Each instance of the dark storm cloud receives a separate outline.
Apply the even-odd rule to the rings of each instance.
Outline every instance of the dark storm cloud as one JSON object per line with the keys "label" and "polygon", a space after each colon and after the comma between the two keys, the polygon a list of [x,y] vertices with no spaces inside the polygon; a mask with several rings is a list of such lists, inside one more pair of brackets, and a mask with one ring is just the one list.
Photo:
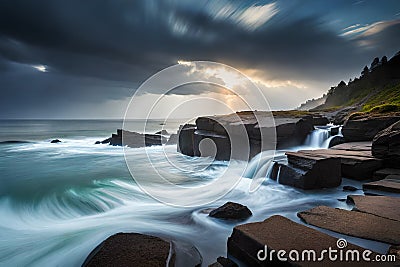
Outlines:
{"label": "dark storm cloud", "polygon": [[[285,7],[283,3],[276,3],[277,14],[259,28],[247,29],[235,14],[223,17],[219,11],[226,7],[219,2],[135,1],[98,0],[94,1],[69,1],[51,0],[36,1],[2,0],[0,4],[0,74],[2,97],[0,101],[0,111],[3,117],[12,116],[25,116],[32,109],[45,111],[51,108],[84,104],[88,102],[100,102],[110,99],[120,99],[130,96],[140,83],[159,70],[176,63],[177,60],[210,60],[230,64],[234,67],[265,70],[272,79],[295,79],[336,80],[359,68],[373,57],[395,52],[399,34],[398,24],[392,24],[373,34],[351,38],[342,37],[317,14],[298,14],[299,6]],[[240,11],[253,6],[253,2],[231,1],[230,5]],[[42,73],[31,67],[33,65],[45,65],[48,72]],[[361,39],[370,44],[367,48],[359,45]],[[52,106],[47,109],[43,101]]]}

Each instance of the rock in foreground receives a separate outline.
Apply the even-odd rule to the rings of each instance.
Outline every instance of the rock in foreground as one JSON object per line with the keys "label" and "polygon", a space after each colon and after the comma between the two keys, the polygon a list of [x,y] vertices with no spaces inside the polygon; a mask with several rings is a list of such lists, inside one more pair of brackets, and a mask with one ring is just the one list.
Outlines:
{"label": "rock in foreground", "polygon": [[211,217],[228,220],[242,220],[246,219],[251,216],[252,216],[252,212],[245,206],[238,203],[231,202],[227,202],[222,206],[216,209],[212,210],[209,214],[210,218]]}
{"label": "rock in foreground", "polygon": [[298,212],[298,216],[307,223],[319,227],[336,232],[348,235],[382,242],[392,244],[400,244],[400,221],[397,221],[362,212],[352,211],[322,206],[317,207],[303,212]]}
{"label": "rock in foreground", "polygon": [[174,266],[174,255],[170,255],[171,246],[170,243],[163,240],[157,237],[134,233],[118,233],[108,238],[92,251],[85,261],[82,266],[117,266],[126,267],[130,266],[135,267],[155,267]]}
{"label": "rock in foreground", "polygon": [[[261,222],[250,223],[236,226],[228,240],[228,253],[250,266],[290,266],[294,264],[297,266],[343,266],[343,262],[338,261],[334,262],[330,261],[326,256],[323,261],[310,260],[293,262],[288,257],[289,251],[294,250],[299,251],[301,256],[302,251],[315,250],[317,257],[321,256],[321,251],[330,247],[336,249],[337,239],[319,231],[294,222],[282,216],[276,215]],[[275,250],[270,259],[269,254],[264,261],[259,260],[257,255],[260,250],[264,250],[267,245],[267,252]],[[277,250],[285,250],[288,261],[282,262],[277,259]],[[348,243],[347,247],[343,249],[344,254],[348,250],[356,250],[360,251],[360,256],[364,249],[355,245]],[[355,266],[365,266],[366,262],[361,261],[351,263]],[[266,256],[264,252],[259,254],[261,257]]]}

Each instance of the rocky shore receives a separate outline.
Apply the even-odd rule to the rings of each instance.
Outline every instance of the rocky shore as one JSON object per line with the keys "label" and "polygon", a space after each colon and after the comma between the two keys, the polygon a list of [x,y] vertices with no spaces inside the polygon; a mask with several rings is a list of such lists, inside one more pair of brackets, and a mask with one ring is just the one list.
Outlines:
{"label": "rocky shore", "polygon": [[[299,223],[278,214],[259,222],[240,224],[251,217],[252,213],[247,207],[237,203],[229,202],[218,208],[208,212],[210,217],[220,220],[227,220],[236,225],[227,241],[227,255],[221,255],[211,266],[238,266],[237,263],[247,266],[269,266],[273,265],[296,266],[316,266],[322,264],[330,266],[343,266],[341,261],[333,262],[326,258],[321,262],[313,260],[304,261],[296,260],[280,261],[277,255],[260,259],[260,250],[263,254],[280,250],[315,251],[317,255],[329,247],[337,249],[338,240],[329,231],[362,239],[378,241],[390,246],[387,253],[396,257],[396,262],[386,262],[379,265],[394,266],[400,262],[399,246],[400,242],[400,160],[399,124],[400,116],[376,116],[368,118],[353,116],[348,117],[342,128],[343,136],[340,143],[328,149],[302,150],[295,152],[286,152],[286,158],[274,161],[272,168],[270,178],[281,184],[305,190],[310,190],[339,187],[342,182],[342,178],[363,181],[362,189],[344,185],[343,191],[349,191],[346,202],[354,208],[348,210],[322,206],[301,210],[297,213]],[[243,158],[249,160],[263,149],[261,142],[261,134],[271,132],[271,125],[259,123],[256,118],[265,115],[261,112],[241,112],[224,116],[199,117],[194,125],[183,125],[175,138],[178,151],[190,156],[202,156],[201,140],[208,138],[214,141],[217,150],[215,155],[217,159],[227,160],[231,158],[229,133],[235,133],[236,127],[244,127],[249,138],[250,152]],[[97,266],[107,262],[122,266],[175,266],[175,255],[173,242],[150,236],[138,234],[118,234],[101,243],[88,257],[83,266]],[[324,125],[330,121],[321,114],[308,114],[278,113],[276,120],[276,141],[275,146],[281,149],[303,143],[308,134],[318,125]],[[127,145],[135,148],[139,139],[142,146],[165,144],[168,138],[160,132],[152,135],[143,135],[119,130],[108,142],[113,145]],[[366,249],[371,250],[370,259],[379,254],[370,248],[360,246],[347,242],[342,252],[357,251],[361,254]],[[367,265],[376,266],[375,262],[355,261],[350,265],[361,266]],[[111,253],[113,246],[124,247],[119,254]],[[151,261],[148,251],[155,248],[156,254],[152,253]],[[338,128],[332,128],[333,135],[338,133]],[[127,142],[122,142],[122,134]],[[197,264],[201,266],[201,259]]]}

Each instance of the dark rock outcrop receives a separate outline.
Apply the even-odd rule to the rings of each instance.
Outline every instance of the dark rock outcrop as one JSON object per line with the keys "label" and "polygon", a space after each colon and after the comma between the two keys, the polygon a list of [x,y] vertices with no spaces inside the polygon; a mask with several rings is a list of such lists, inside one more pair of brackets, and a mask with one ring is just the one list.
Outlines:
{"label": "dark rock outcrop", "polygon": [[[324,257],[323,261],[309,260],[294,262],[287,256],[288,261],[280,262],[276,252],[280,250],[286,251],[286,257],[291,250],[295,250],[300,252],[312,250],[316,252],[316,255],[321,255],[322,251],[330,247],[337,248],[337,239],[329,235],[290,220],[282,216],[276,215],[261,222],[249,223],[236,226],[228,240],[228,253],[243,262],[248,266],[326,266],[343,266],[343,262],[331,262],[328,257]],[[365,249],[350,243],[349,242],[343,250],[343,254],[348,250],[358,250],[360,255]],[[365,262],[361,261],[351,263],[355,266],[365,266]],[[257,255],[266,258],[262,261],[258,259]],[[371,257],[377,254],[372,252]],[[265,255],[265,245],[267,250]],[[274,249],[275,253],[270,252]]]}
{"label": "dark rock outcrop", "polygon": [[211,217],[228,220],[242,220],[246,219],[251,216],[252,216],[252,212],[245,206],[238,203],[231,202],[227,202],[222,206],[216,209],[212,210],[209,214],[210,218]]}
{"label": "dark rock outcrop", "polygon": [[237,265],[235,262],[228,258],[222,257],[218,257],[216,262],[208,266],[211,267],[238,267],[238,263]]}
{"label": "dark rock outcrop", "polygon": [[178,143],[177,148],[178,152],[180,152],[185,155],[191,156],[195,156],[194,149],[194,133],[196,129],[194,125],[187,124],[185,125],[179,129],[178,136]]}
{"label": "dark rock outcrop", "polygon": [[[223,160],[235,159],[248,160],[263,150],[278,148],[283,148],[302,144],[307,136],[314,128],[314,120],[313,116],[307,115],[295,115],[288,113],[280,112],[274,113],[274,120],[270,112],[252,111],[244,111],[226,115],[201,117],[197,118],[195,127],[191,126],[187,126],[182,128],[179,133],[178,150],[185,155],[194,156],[210,156],[210,154],[215,154],[216,159]],[[215,144],[212,146],[205,145],[204,150],[200,149],[200,144],[204,139],[208,139]],[[322,123],[328,120],[323,117],[316,117],[317,123]],[[235,149],[235,153],[231,152]]]}
{"label": "dark rock outcrop", "polygon": [[110,145],[117,146],[127,146],[133,148],[144,147],[146,146],[161,145],[167,142],[166,138],[161,135],[153,134],[143,134],[135,132],[128,131],[120,129],[117,129],[117,134],[112,134],[111,140],[110,141]]}
{"label": "dark rock outcrop", "polygon": [[110,143],[112,138],[111,137],[106,139],[105,139],[102,141],[96,141],[95,144],[109,144]]}
{"label": "dark rock outcrop", "polygon": [[309,155],[300,151],[301,152],[287,152],[286,155],[289,163],[275,162],[271,176],[272,179],[277,180],[280,184],[288,185],[303,189],[315,189],[336,187],[340,185],[341,181],[341,174],[340,170],[341,166],[341,162],[339,158],[325,158],[317,156]]}
{"label": "dark rock outcrop", "polygon": [[58,139],[54,139],[53,141],[52,139],[50,143],[59,143],[62,141]]}
{"label": "dark rock outcrop", "polygon": [[330,128],[330,132],[331,136],[334,136],[339,134],[339,132],[340,126],[335,126]]}
{"label": "dark rock outcrop", "polygon": [[391,244],[400,244],[400,225],[400,221],[397,221],[367,213],[355,211],[351,211],[323,206],[319,206],[303,212],[299,212],[298,215],[302,220],[309,224],[329,230],[347,235],[373,240]]}
{"label": "dark rock outcrop", "polygon": [[400,166],[400,120],[387,128],[383,130],[376,134],[373,140],[372,145],[372,155],[378,158],[381,158],[385,160],[385,164],[389,166]]}
{"label": "dark rock outcrop", "polygon": [[368,141],[372,141],[376,134],[399,120],[400,120],[400,116],[373,116],[369,117],[360,117],[362,118],[354,117],[355,118],[350,117],[344,124],[342,129],[342,133],[347,142]]}
{"label": "dark rock outcrop", "polygon": [[170,242],[167,242],[157,237],[134,233],[118,233],[108,238],[93,250],[82,265],[83,266],[130,266],[139,267],[170,266],[174,266],[174,255],[169,255],[172,250]]}

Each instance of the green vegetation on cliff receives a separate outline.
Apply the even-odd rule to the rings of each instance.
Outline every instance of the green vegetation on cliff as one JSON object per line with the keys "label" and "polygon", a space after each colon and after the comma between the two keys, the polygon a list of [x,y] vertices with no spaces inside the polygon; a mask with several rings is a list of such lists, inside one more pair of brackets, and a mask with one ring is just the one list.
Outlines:
{"label": "green vegetation on cliff", "polygon": [[327,94],[327,98],[324,104],[319,106],[314,110],[337,110],[348,107],[356,107],[360,112],[367,113],[387,113],[400,111],[400,53],[398,53],[388,61],[386,57],[381,58],[375,58],[371,64],[370,69],[365,65],[360,77],[350,80],[347,85],[343,80],[336,86],[331,88]]}

